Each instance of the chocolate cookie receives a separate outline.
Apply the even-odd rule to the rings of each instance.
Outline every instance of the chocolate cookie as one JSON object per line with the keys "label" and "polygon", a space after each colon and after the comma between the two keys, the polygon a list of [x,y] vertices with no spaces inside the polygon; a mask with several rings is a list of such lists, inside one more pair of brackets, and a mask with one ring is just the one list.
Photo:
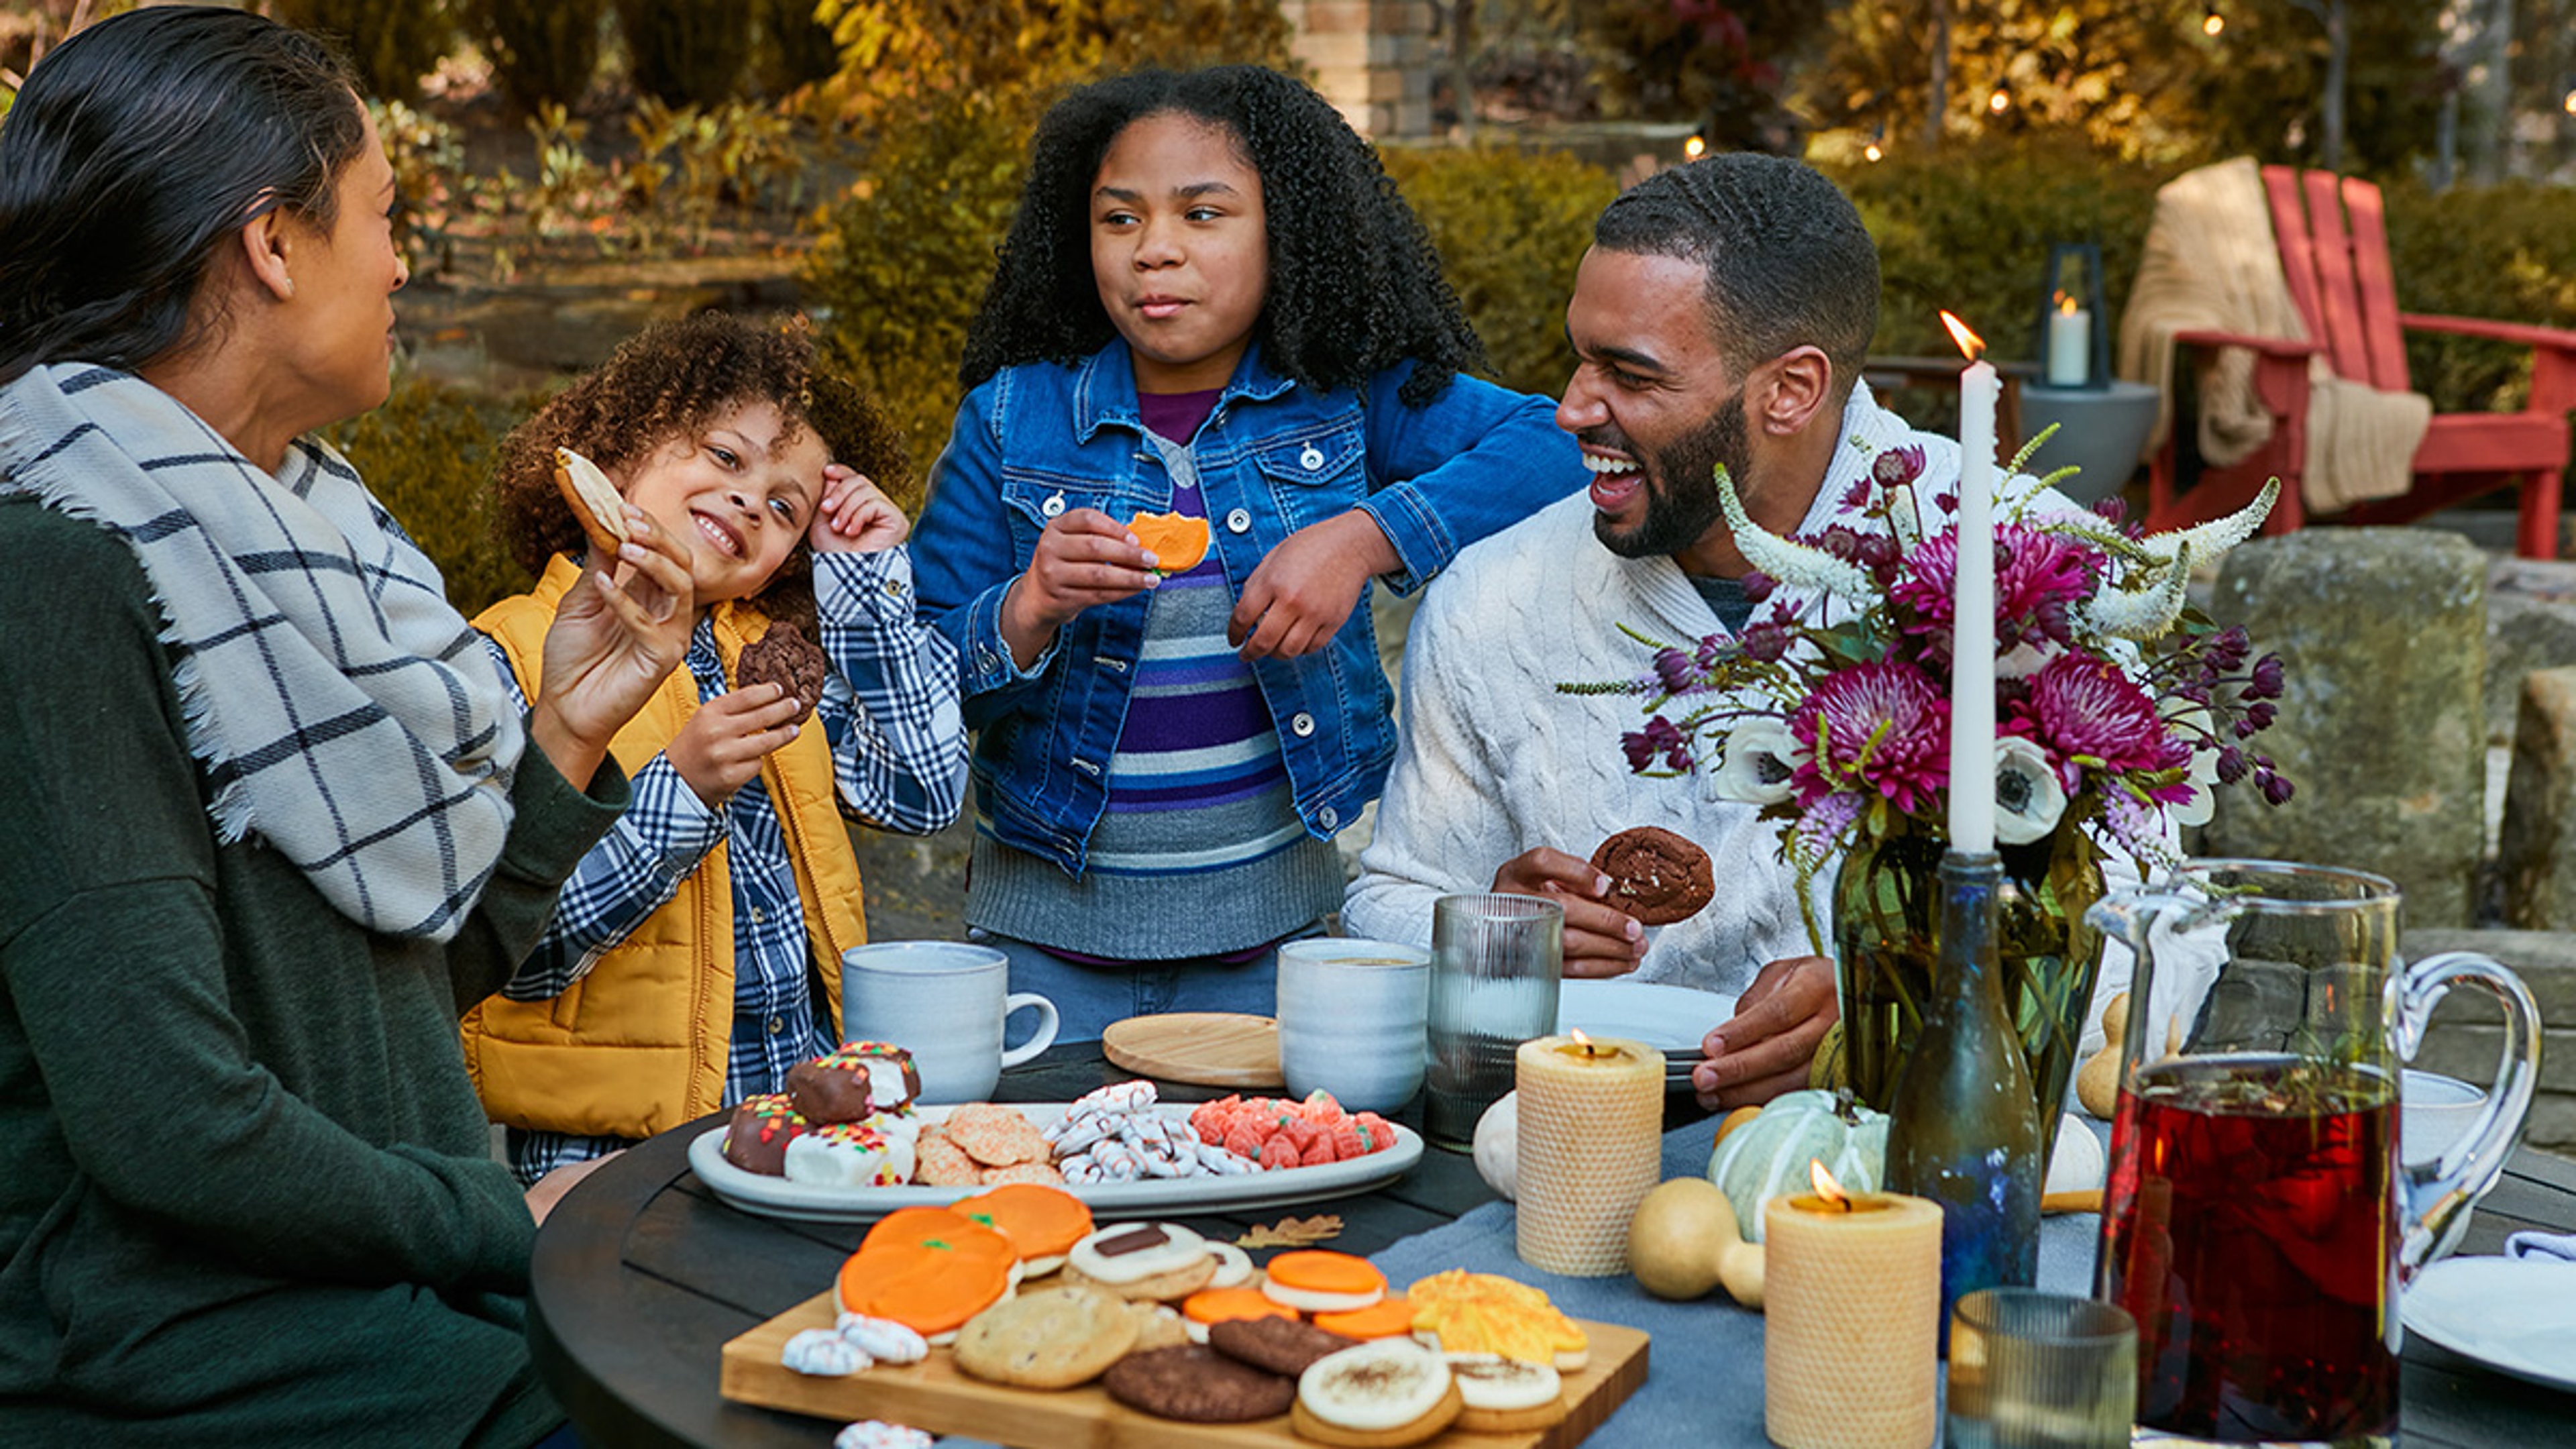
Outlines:
{"label": "chocolate cookie", "polygon": [[1251,1367],[1200,1345],[1185,1345],[1131,1354],[1108,1370],[1103,1383],[1112,1398],[1144,1413],[1187,1422],[1239,1422],[1270,1417],[1287,1411],[1298,1395],[1295,1381]]}
{"label": "chocolate cookie", "polygon": [[1604,840],[1589,862],[1612,880],[1604,902],[1622,909],[1644,925],[1661,926],[1684,920],[1708,905],[1714,892],[1711,860],[1703,849],[1678,834],[1659,827],[1643,826],[1626,829]]}
{"label": "chocolate cookie", "polygon": [[1315,1361],[1359,1342],[1289,1318],[1265,1317],[1223,1320],[1208,1325],[1208,1344],[1223,1354],[1271,1372],[1296,1377]]}
{"label": "chocolate cookie", "polygon": [[774,621],[760,639],[744,648],[736,664],[735,686],[742,689],[763,682],[779,684],[800,702],[799,723],[810,716],[820,699],[829,665],[820,647],[806,638],[793,623]]}

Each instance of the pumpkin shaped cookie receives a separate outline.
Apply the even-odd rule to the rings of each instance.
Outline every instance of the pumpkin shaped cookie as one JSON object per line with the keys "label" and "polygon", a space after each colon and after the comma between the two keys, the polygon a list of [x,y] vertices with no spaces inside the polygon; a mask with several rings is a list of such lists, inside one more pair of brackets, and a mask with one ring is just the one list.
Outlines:
{"label": "pumpkin shaped cookie", "polygon": [[888,1215],[873,1228],[838,1273],[837,1296],[843,1311],[899,1322],[926,1336],[950,1333],[1008,1292],[1017,1255],[1007,1238],[993,1229],[944,1208],[904,1208]]}

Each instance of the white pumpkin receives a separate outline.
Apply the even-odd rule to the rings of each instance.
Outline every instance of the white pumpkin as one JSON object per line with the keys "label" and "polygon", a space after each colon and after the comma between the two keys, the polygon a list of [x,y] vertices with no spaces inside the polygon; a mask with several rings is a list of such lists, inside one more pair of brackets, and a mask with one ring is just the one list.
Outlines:
{"label": "white pumpkin", "polygon": [[1517,1174],[1517,1092],[1507,1093],[1491,1105],[1480,1118],[1472,1139],[1473,1160],[1480,1176],[1504,1200],[1516,1200]]}
{"label": "white pumpkin", "polygon": [[2042,1190],[2046,1193],[2081,1192],[2101,1189],[2105,1185],[2107,1164],[2105,1149],[2089,1125],[2077,1115],[2069,1113],[2062,1116]]}
{"label": "white pumpkin", "polygon": [[1706,1174],[1725,1193],[1749,1242],[1762,1240],[1763,1203],[1771,1197],[1810,1191],[1808,1163],[1817,1159],[1849,1191],[1875,1191],[1881,1186],[1888,1124],[1886,1115],[1855,1104],[1851,1121],[1836,1114],[1836,1093],[1811,1089],[1788,1093],[1767,1104],[1756,1118],[1726,1135],[1712,1154]]}

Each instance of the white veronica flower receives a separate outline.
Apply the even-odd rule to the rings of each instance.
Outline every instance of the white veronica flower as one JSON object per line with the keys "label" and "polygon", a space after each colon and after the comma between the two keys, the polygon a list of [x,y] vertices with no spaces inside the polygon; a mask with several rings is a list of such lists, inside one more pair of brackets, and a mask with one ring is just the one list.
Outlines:
{"label": "white veronica flower", "polygon": [[1789,778],[1805,755],[1802,746],[1782,721],[1769,717],[1754,717],[1730,730],[1724,740],[1722,761],[1712,784],[1717,798],[1763,807],[1788,800],[1794,792]]}
{"label": "white veronica flower", "polygon": [[1721,463],[1713,471],[1723,509],[1738,549],[1752,566],[1778,582],[1805,587],[1866,604],[1878,596],[1874,581],[1867,571],[1810,546],[1795,543],[1766,531],[1751,520],[1736,490],[1729,470]]}
{"label": "white veronica flower", "polygon": [[1995,832],[1999,843],[2017,845],[2026,844],[2045,838],[2059,823],[2069,800],[2044,751],[2034,742],[2016,735],[1998,739],[1995,754]]}

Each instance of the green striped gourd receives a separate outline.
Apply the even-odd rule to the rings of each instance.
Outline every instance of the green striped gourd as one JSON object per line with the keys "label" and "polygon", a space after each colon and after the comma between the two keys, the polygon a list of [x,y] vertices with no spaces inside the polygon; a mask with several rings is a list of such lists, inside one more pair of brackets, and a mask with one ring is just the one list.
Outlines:
{"label": "green striped gourd", "polygon": [[1885,1114],[1854,1105],[1848,1117],[1838,1113],[1836,1092],[1813,1089],[1790,1092],[1768,1103],[1754,1120],[1727,1134],[1711,1156],[1706,1175],[1727,1196],[1749,1241],[1762,1241],[1764,1202],[1774,1196],[1811,1192],[1808,1162],[1818,1159],[1847,1191],[1876,1191],[1881,1184],[1888,1124]]}

